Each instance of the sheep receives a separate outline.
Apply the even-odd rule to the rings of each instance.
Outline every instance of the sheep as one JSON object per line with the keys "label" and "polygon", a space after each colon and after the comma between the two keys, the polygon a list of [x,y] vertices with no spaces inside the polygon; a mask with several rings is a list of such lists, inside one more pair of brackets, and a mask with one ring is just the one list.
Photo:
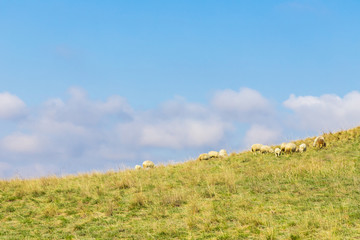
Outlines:
{"label": "sheep", "polygon": [[137,170],[141,169],[141,166],[140,165],[136,165],[135,168]]}
{"label": "sheep", "polygon": [[263,153],[273,153],[274,151],[272,148],[266,145],[264,145],[260,148],[260,152]]}
{"label": "sheep", "polygon": [[281,154],[281,149],[280,148],[276,148],[274,152],[275,152],[275,156],[279,157]]}
{"label": "sheep", "polygon": [[142,165],[144,166],[142,167],[146,169],[149,168],[154,168],[155,166],[155,165],[152,161],[148,160],[144,161]]}
{"label": "sheep", "polygon": [[219,157],[227,157],[228,155],[226,150],[225,149],[221,149],[219,152]]}
{"label": "sheep", "polygon": [[315,138],[313,145],[313,147],[320,147],[318,148],[326,147],[326,143],[324,139],[324,137],[320,136],[319,136]]}
{"label": "sheep", "polygon": [[219,157],[219,153],[215,151],[210,151],[209,153],[208,151],[209,158],[218,158]]}
{"label": "sheep", "polygon": [[210,158],[208,154],[207,153],[203,153],[201,154],[200,154],[198,158],[196,159],[200,161],[204,160],[208,160]]}
{"label": "sheep", "polygon": [[302,153],[306,151],[307,149],[307,145],[304,143],[302,143],[299,147],[299,152]]}
{"label": "sheep", "polygon": [[291,153],[296,151],[296,145],[293,143],[287,143],[285,147],[285,153]]}
{"label": "sheep", "polygon": [[280,147],[281,151],[285,152],[285,147],[287,143],[283,142],[285,143],[282,143]]}
{"label": "sheep", "polygon": [[251,150],[255,155],[256,153],[256,152],[261,150],[261,147],[264,145],[260,144],[254,144],[251,146]]}

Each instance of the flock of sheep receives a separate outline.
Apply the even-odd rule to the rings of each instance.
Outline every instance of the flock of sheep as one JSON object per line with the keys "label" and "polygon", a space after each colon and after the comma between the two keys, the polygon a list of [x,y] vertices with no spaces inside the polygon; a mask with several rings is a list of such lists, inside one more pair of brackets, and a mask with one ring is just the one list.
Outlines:
{"label": "flock of sheep", "polygon": [[204,153],[200,154],[197,160],[208,160],[213,158],[217,158],[221,157],[219,158],[227,157],[228,155],[225,149],[221,149],[219,152],[215,151],[211,151],[207,153]]}
{"label": "flock of sheep", "polygon": [[[273,153],[278,157],[279,157],[283,151],[283,153],[304,152],[307,150],[307,146],[304,142],[298,146],[295,145],[297,144],[291,143],[282,143],[280,147],[281,148],[277,148],[273,149],[272,147],[266,145],[258,144],[254,144],[251,146],[251,150],[255,155],[258,151],[259,152],[263,154],[268,153]],[[227,151],[223,149],[218,152],[214,151],[210,151],[209,153],[204,153],[200,154],[197,160],[208,160],[212,158],[220,158],[228,156]],[[326,146],[325,142],[324,137],[320,136],[314,140],[313,147],[317,147],[321,148]]]}
{"label": "flock of sheep", "polygon": [[144,169],[153,168],[155,167],[155,165],[152,161],[148,160],[147,160],[143,162],[142,167],[140,165],[136,165],[135,168],[137,170],[141,169],[143,167]]}
{"label": "flock of sheep", "polygon": [[[251,151],[255,154],[258,152],[265,154],[266,153],[275,153],[275,156],[279,157],[280,156],[282,152],[287,153],[299,152],[301,153],[306,151],[308,146],[304,143],[300,144],[297,148],[296,144],[292,143],[282,143],[280,147],[281,148],[275,148],[275,150],[270,147],[266,145],[258,144],[253,144],[251,147]],[[320,136],[315,138],[313,145],[313,147],[320,147],[318,148],[326,147],[326,143],[324,139],[324,137]]]}
{"label": "flock of sheep", "polygon": [[[306,151],[308,146],[304,143],[303,143],[298,146],[295,145],[297,144],[291,143],[282,143],[280,147],[281,148],[277,148],[273,149],[272,147],[266,145],[258,144],[254,144],[251,146],[251,150],[255,155],[258,151],[259,152],[263,154],[268,153],[273,153],[278,157],[280,156],[282,152],[287,153],[299,152],[301,153]],[[221,149],[219,152],[215,151],[211,151],[207,153],[201,153],[197,159],[198,160],[200,161],[205,160],[209,160],[213,158],[223,158],[228,156],[227,152],[225,149]],[[313,145],[313,147],[320,147],[318,148],[326,147],[326,143],[324,139],[324,137],[320,136],[315,138]],[[140,165],[136,165],[134,168],[138,170],[144,168],[144,169],[153,168],[155,167],[155,164],[151,161],[147,160],[143,162],[142,167]]]}

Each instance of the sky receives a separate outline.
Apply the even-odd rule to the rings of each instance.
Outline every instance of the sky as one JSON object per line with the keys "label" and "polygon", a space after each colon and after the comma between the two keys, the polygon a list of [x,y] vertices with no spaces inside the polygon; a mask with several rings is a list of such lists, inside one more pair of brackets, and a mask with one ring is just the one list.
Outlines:
{"label": "sky", "polygon": [[360,125],[360,27],[360,1],[313,0],[295,1],[64,1],[0,1],[0,178],[28,178],[55,175],[59,176],[84,172],[115,170],[130,168],[147,160],[162,164],[186,161],[195,158],[201,153],[225,148],[229,153],[247,150],[253,143],[274,144],[354,127]]}

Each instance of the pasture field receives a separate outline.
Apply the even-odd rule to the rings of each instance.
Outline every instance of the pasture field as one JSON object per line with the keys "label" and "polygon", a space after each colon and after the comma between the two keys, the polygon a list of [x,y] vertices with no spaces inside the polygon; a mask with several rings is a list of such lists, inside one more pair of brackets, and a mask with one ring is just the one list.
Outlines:
{"label": "pasture field", "polygon": [[323,134],[328,146],[323,149],[313,149],[312,144],[313,138],[304,139],[295,143],[306,142],[309,147],[305,153],[294,153],[276,158],[273,154],[261,155],[254,155],[250,152],[232,154],[229,158],[204,161],[191,160],[181,164],[161,166],[148,170],[128,170],[116,172],[80,174],[75,176],[53,177],[26,180],[20,179],[4,180],[0,181],[0,239],[293,239],[360,239],[360,127],[345,131]]}

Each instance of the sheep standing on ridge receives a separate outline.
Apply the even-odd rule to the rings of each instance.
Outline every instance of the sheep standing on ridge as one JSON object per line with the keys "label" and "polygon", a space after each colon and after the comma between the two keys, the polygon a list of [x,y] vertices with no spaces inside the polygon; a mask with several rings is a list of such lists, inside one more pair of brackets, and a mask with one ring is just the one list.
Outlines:
{"label": "sheep standing on ridge", "polygon": [[219,157],[219,153],[216,151],[210,151],[209,153],[208,151],[209,158],[218,158]]}
{"label": "sheep standing on ridge", "polygon": [[251,150],[255,155],[258,150],[260,153],[261,147],[264,145],[260,144],[254,144],[251,146]]}
{"label": "sheep standing on ridge", "polygon": [[209,160],[210,157],[209,156],[207,153],[204,153],[200,154],[198,158],[196,159],[200,161],[205,160]]}
{"label": "sheep standing on ridge", "polygon": [[319,136],[315,138],[313,145],[313,147],[320,147],[318,148],[326,147],[326,143],[324,139],[324,137],[320,136]]}
{"label": "sheep standing on ridge", "polygon": [[143,168],[147,169],[148,168],[154,168],[155,166],[155,164],[151,161],[149,160],[147,160],[143,162]]}
{"label": "sheep standing on ridge", "polygon": [[274,152],[275,152],[275,156],[279,157],[281,153],[281,149],[280,148],[276,148]]}
{"label": "sheep standing on ridge", "polygon": [[281,151],[285,152],[285,148],[287,143],[283,142],[285,143],[282,143],[280,147]]}
{"label": "sheep standing on ridge", "polygon": [[302,153],[306,151],[307,149],[307,145],[304,143],[300,145],[299,148],[299,152]]}
{"label": "sheep standing on ridge", "polygon": [[140,165],[136,165],[135,168],[137,170],[141,169],[141,166]]}
{"label": "sheep standing on ridge", "polygon": [[285,153],[292,153],[296,151],[296,145],[293,143],[287,143],[285,146]]}
{"label": "sheep standing on ridge", "polygon": [[274,151],[272,148],[266,145],[262,145],[264,146],[261,146],[260,151],[262,153],[273,153]]}
{"label": "sheep standing on ridge", "polygon": [[227,157],[228,155],[226,150],[225,149],[221,149],[219,152],[219,157]]}

